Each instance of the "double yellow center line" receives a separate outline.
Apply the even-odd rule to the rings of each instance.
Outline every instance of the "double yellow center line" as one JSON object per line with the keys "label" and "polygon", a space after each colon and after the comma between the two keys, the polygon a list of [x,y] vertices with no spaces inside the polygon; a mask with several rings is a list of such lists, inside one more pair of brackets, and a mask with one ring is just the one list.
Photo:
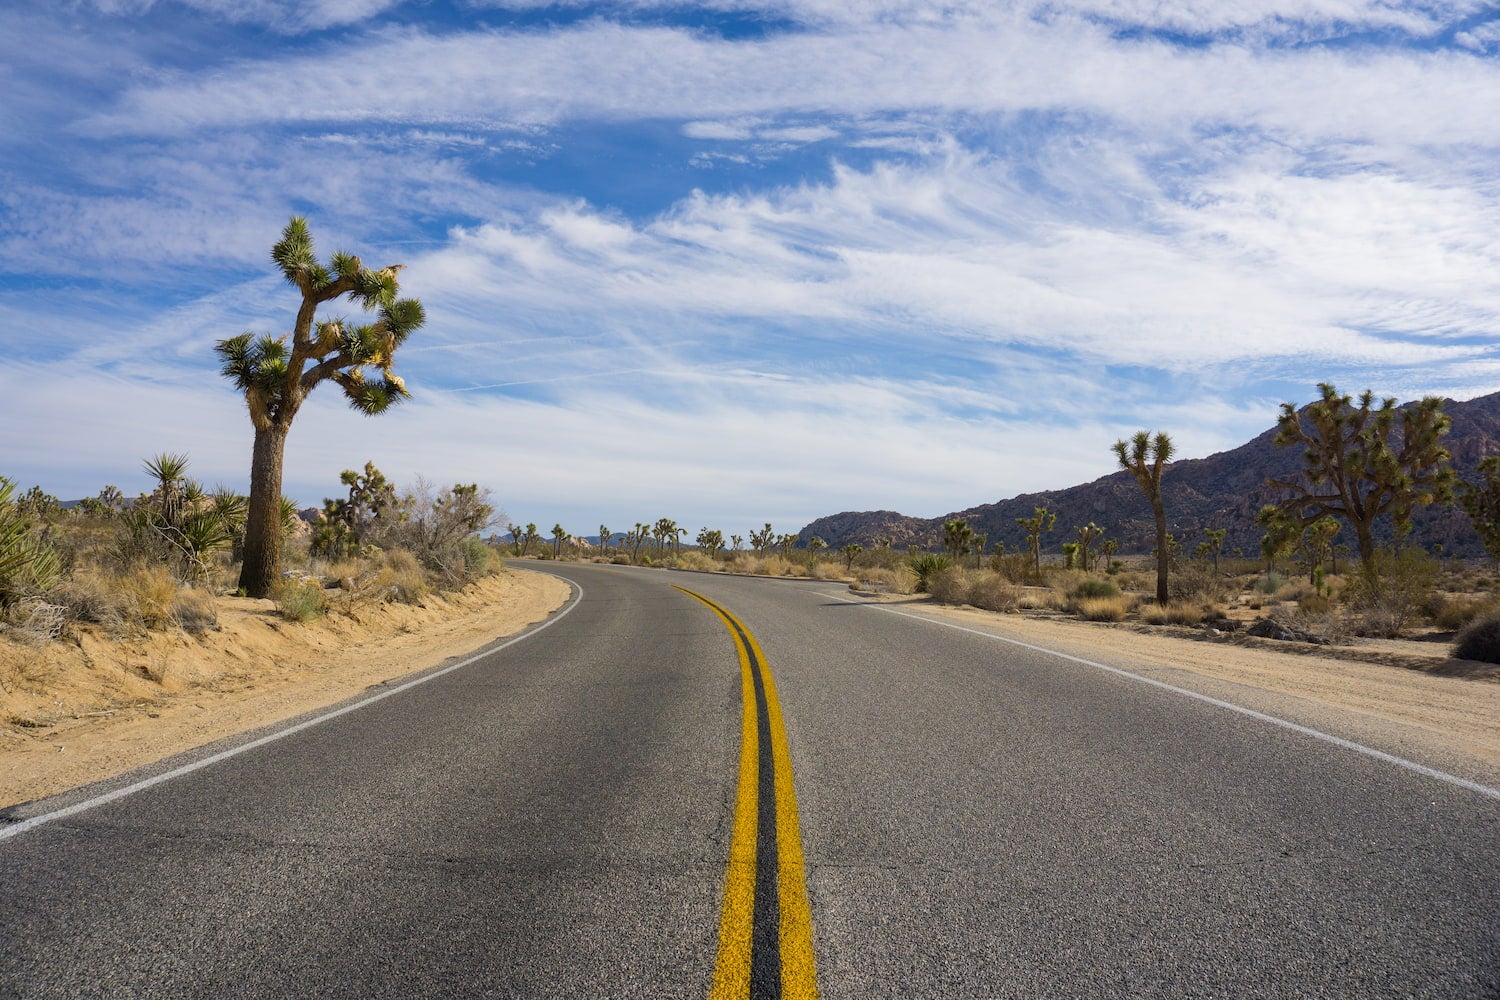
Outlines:
{"label": "double yellow center line", "polygon": [[773,679],[756,639],[732,613],[708,598],[681,587],[674,588],[711,608],[731,632],[741,668],[743,715],[739,781],[717,955],[710,1000],[815,1000],[817,992],[804,864],[787,739]]}

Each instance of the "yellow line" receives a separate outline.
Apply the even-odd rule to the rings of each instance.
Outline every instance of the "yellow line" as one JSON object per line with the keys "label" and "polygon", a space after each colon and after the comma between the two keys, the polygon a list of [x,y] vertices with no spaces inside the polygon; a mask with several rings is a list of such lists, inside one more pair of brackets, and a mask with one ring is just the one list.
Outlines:
{"label": "yellow line", "polygon": [[779,932],[782,973],[782,995],[785,1000],[814,1000],[818,997],[811,937],[811,912],[806,890],[805,870],[789,752],[781,710],[766,657],[749,629],[729,612],[703,596],[681,587],[674,588],[711,608],[729,630],[738,655],[742,682],[742,744],[738,791],[714,979],[709,1000],[742,1000],[749,992],[756,864],[756,834],[759,785],[757,720],[751,652],[761,668],[761,679],[766,698],[774,772],[773,777],[777,808],[778,889],[781,917]]}

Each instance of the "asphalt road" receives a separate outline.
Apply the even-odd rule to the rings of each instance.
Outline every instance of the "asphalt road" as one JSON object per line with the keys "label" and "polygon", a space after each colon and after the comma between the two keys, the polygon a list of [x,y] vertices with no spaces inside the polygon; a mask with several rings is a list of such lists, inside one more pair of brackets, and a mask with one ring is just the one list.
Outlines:
{"label": "asphalt road", "polygon": [[[416,687],[146,789],[0,839],[0,997],[706,997],[714,971],[741,760],[741,667],[724,621],[672,585],[688,587],[730,611],[758,641],[778,691],[795,778],[818,989],[823,997],[1500,997],[1500,799],[1130,679],[972,634],[847,603],[836,586],[562,564],[555,571],[581,586],[581,600],[543,629]],[[7,811],[10,827],[85,798],[76,794]]]}

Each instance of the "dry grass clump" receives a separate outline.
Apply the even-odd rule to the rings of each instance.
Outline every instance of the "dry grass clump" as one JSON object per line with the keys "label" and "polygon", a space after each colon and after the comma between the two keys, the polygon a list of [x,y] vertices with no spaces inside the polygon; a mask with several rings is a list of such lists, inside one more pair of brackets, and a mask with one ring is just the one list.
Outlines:
{"label": "dry grass clump", "polygon": [[118,585],[125,602],[127,621],[138,623],[149,629],[165,629],[176,623],[172,612],[180,585],[165,566],[158,565],[141,568],[118,578]]}
{"label": "dry grass clump", "polygon": [[753,575],[798,577],[806,574],[805,566],[793,563],[778,553],[761,557],[752,557],[746,561],[746,572]]}
{"label": "dry grass clump", "polygon": [[1455,631],[1462,630],[1482,617],[1500,609],[1493,599],[1479,598],[1454,598],[1437,600],[1432,606],[1423,609],[1428,613],[1436,627],[1444,631]]}
{"label": "dry grass clump", "polygon": [[1131,608],[1131,601],[1122,594],[1112,597],[1096,597],[1079,599],[1076,603],[1078,616],[1086,621],[1107,622],[1119,622],[1125,619]]}
{"label": "dry grass clump", "polygon": [[118,574],[107,574],[102,570],[84,569],[64,578],[50,597],[63,607],[71,621],[100,626],[108,637],[117,639],[123,637],[129,629],[132,608]]}
{"label": "dry grass clump", "polygon": [[381,558],[383,572],[382,579],[388,581],[390,599],[398,603],[409,604],[418,604],[431,590],[430,579],[421,562],[415,555],[403,549],[394,549],[382,553]]}
{"label": "dry grass clump", "polygon": [[1203,607],[1192,603],[1172,601],[1164,605],[1153,604],[1141,606],[1140,613],[1142,620],[1149,624],[1158,625],[1199,625],[1206,619]]}
{"label": "dry grass clump", "polygon": [[949,566],[930,571],[926,575],[926,590],[936,602],[948,604],[962,604],[967,602],[969,586],[966,572],[958,567]]}
{"label": "dry grass clump", "polygon": [[890,568],[871,566],[856,569],[856,578],[852,586],[858,589],[879,593],[912,594],[916,584],[915,576],[903,567]]}
{"label": "dry grass clump", "polygon": [[1029,587],[1023,587],[1018,597],[1017,607],[1021,609],[1063,611],[1069,609],[1069,600],[1064,593],[1051,588]]}
{"label": "dry grass clump", "polygon": [[678,553],[674,558],[673,563],[675,567],[679,569],[703,572],[724,572],[724,567],[722,563],[697,550],[689,550]]}
{"label": "dry grass clump", "polygon": [[820,580],[841,581],[848,578],[848,574],[839,563],[821,560],[813,564],[811,568],[811,576],[815,579]]}
{"label": "dry grass clump", "polygon": [[218,627],[217,609],[212,592],[196,588],[183,588],[175,595],[172,605],[172,616],[177,625],[185,631],[194,634],[212,630]]}
{"label": "dry grass clump", "polygon": [[1000,612],[1011,612],[1016,610],[1019,604],[1021,589],[1000,573],[989,571],[976,574],[969,583],[967,601],[972,606],[986,610]]}

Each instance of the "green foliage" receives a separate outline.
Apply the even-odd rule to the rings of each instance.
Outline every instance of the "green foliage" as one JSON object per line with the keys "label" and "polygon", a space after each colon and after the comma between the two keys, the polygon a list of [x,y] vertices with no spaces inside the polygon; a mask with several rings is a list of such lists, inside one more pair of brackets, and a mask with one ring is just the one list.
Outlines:
{"label": "green foliage", "polygon": [[1120,596],[1120,589],[1112,581],[1086,579],[1080,582],[1073,590],[1070,596],[1076,600],[1103,598],[1111,598]]}
{"label": "green foliage", "polygon": [[851,542],[843,546],[840,550],[845,559],[846,572],[852,572],[854,559],[864,551],[863,546],[856,542]]}
{"label": "green foliage", "polygon": [[696,537],[696,544],[702,549],[706,551],[710,559],[716,558],[719,551],[724,548],[724,536],[720,530],[703,527]]}
{"label": "green foliage", "polygon": [[967,554],[974,539],[974,532],[971,526],[965,521],[961,519],[950,519],[944,523],[944,545],[954,562],[958,562]]}
{"label": "green foliage", "polygon": [[0,476],[0,607],[6,607],[26,598],[41,595],[53,587],[61,574],[61,563],[55,551],[32,534],[33,525],[27,511],[14,501],[15,484]]}
{"label": "green foliage", "polygon": [[1025,534],[1030,561],[1031,577],[1039,582],[1042,578],[1040,556],[1041,551],[1040,536],[1044,533],[1052,530],[1056,520],[1056,512],[1049,512],[1045,507],[1036,507],[1031,518],[1016,518],[1016,522],[1022,529]]}
{"label": "green foliage", "polygon": [[1500,456],[1491,455],[1485,458],[1478,465],[1479,481],[1465,484],[1459,494],[1459,502],[1491,557],[1500,561]]}
{"label": "green foliage", "polygon": [[367,461],[362,472],[346,469],[340,473],[340,482],[348,488],[346,499],[325,498],[324,505],[310,542],[312,554],[334,558],[357,554],[362,545],[373,544],[376,533],[391,521],[400,519],[402,513],[394,487],[371,461]]}
{"label": "green foliage", "polygon": [[1255,583],[1254,588],[1257,592],[1268,596],[1276,593],[1288,582],[1285,576],[1274,571],[1267,573]]}
{"label": "green foliage", "polygon": [[1159,432],[1153,437],[1146,429],[1136,433],[1129,443],[1118,439],[1112,447],[1122,468],[1130,472],[1144,492],[1152,508],[1155,523],[1157,574],[1156,596],[1159,606],[1168,602],[1168,576],[1171,556],[1161,486],[1162,475],[1174,452],[1174,445],[1167,433]]}
{"label": "green foliage", "polygon": [[946,569],[951,565],[949,558],[945,555],[930,553],[917,553],[909,558],[908,565],[917,578],[915,593],[926,593],[930,581],[934,574]]}
{"label": "green foliage", "polygon": [[[300,291],[302,299],[291,334],[279,338],[247,332],[221,341],[216,345],[223,375],[243,394],[255,432],[241,587],[253,596],[264,597],[276,583],[279,574],[281,535],[277,522],[286,434],[308,394],[325,380],[338,385],[349,403],[363,414],[378,414],[409,396],[404,383],[392,370],[395,352],[424,321],[423,307],[414,299],[397,299],[399,264],[370,272],[354,254],[336,253],[327,267],[318,262],[305,218],[292,217],[270,254],[286,281]],[[316,320],[318,307],[347,295],[378,316],[372,323],[353,325],[341,318]]]}
{"label": "green foliage", "polygon": [[1094,559],[1093,550],[1103,537],[1103,529],[1091,521],[1086,525],[1075,529],[1075,546],[1080,568],[1085,572],[1089,572],[1092,568]]}
{"label": "green foliage", "polygon": [[1421,607],[1436,588],[1441,572],[1439,562],[1425,551],[1409,547],[1396,551],[1385,548],[1377,549],[1369,565],[1356,574],[1345,593],[1346,600],[1360,615],[1359,632],[1364,635],[1396,638],[1419,616]]}
{"label": "green foliage", "polygon": [[316,580],[308,579],[290,578],[282,581],[276,592],[275,601],[278,613],[285,619],[298,622],[305,622],[322,616],[327,611],[327,603],[323,589]]}
{"label": "green foliage", "polygon": [[1268,484],[1292,494],[1277,505],[1283,516],[1299,530],[1328,515],[1343,518],[1354,528],[1362,565],[1368,576],[1377,558],[1372,529],[1378,518],[1390,514],[1398,541],[1410,530],[1413,508],[1451,499],[1456,478],[1441,440],[1451,425],[1440,398],[1431,397],[1399,410],[1393,397],[1376,404],[1373,392],[1366,390],[1355,405],[1348,395],[1340,395],[1332,384],[1320,383],[1321,398],[1308,406],[1304,417],[1291,402],[1283,404],[1275,440],[1278,445],[1304,447],[1303,476],[1289,480],[1268,480]]}

